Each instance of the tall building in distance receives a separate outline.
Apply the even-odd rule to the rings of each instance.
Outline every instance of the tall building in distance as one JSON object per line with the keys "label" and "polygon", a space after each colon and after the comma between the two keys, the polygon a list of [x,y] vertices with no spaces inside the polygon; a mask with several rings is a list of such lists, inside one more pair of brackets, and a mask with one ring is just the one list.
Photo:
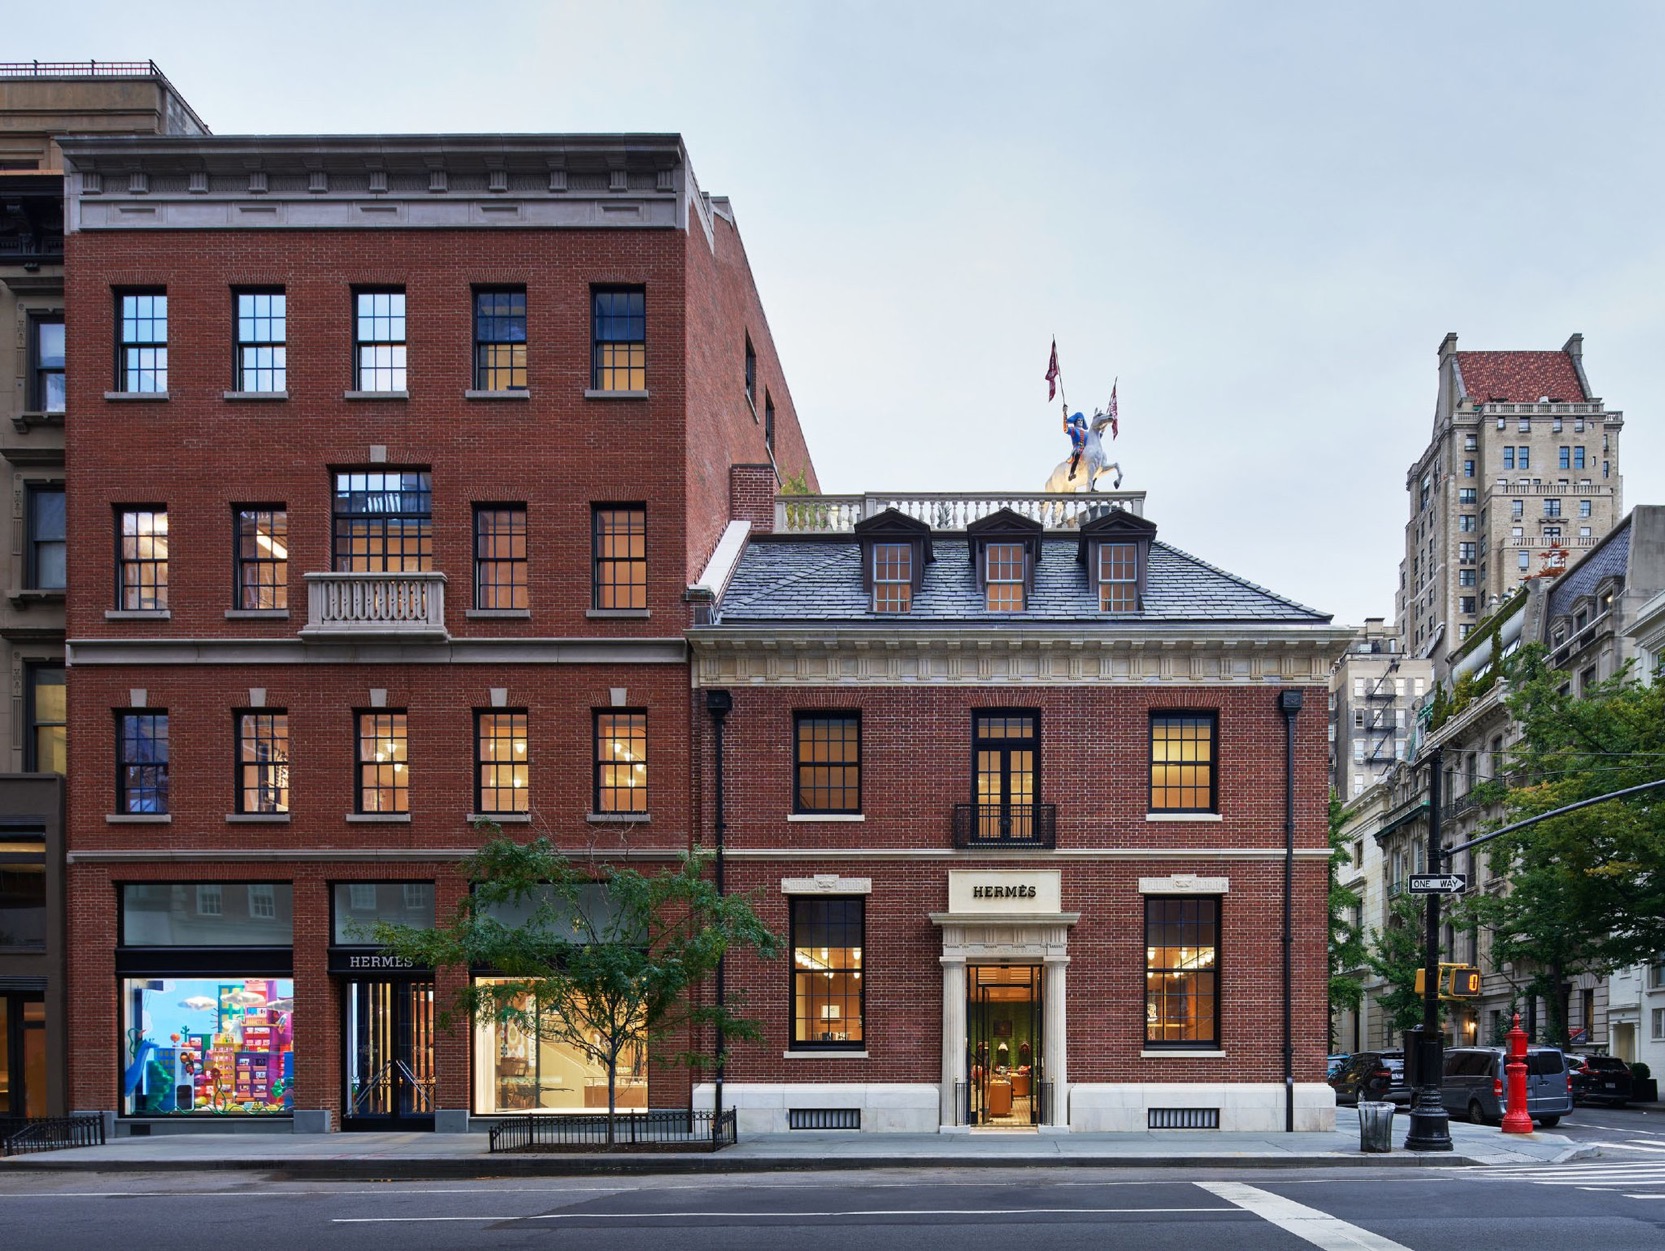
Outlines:
{"label": "tall building in distance", "polygon": [[1620,441],[1624,414],[1607,408],[1591,388],[1582,361],[1582,336],[1575,333],[1559,351],[1458,351],[1456,334],[1447,334],[1439,348],[1439,380],[1432,439],[1406,477],[1409,510],[1396,604],[1399,628],[1411,655],[1433,660],[1437,677],[1446,677],[1449,656],[1497,605],[1531,576],[1559,572],[1611,530],[1623,513]]}
{"label": "tall building in distance", "polygon": [[1330,690],[1332,788],[1345,803],[1382,780],[1395,762],[1405,757],[1405,750],[1415,723],[1415,710],[1431,686],[1433,666],[1427,659],[1409,656],[1400,637],[1379,618],[1367,618],[1332,671]]}

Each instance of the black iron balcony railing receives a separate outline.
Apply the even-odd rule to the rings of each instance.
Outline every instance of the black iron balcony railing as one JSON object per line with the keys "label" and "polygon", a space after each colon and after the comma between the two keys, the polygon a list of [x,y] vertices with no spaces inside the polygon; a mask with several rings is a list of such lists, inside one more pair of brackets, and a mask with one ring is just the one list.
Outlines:
{"label": "black iron balcony railing", "polygon": [[958,848],[1015,847],[1053,848],[1055,844],[1056,806],[1051,804],[956,804],[952,813],[953,843]]}

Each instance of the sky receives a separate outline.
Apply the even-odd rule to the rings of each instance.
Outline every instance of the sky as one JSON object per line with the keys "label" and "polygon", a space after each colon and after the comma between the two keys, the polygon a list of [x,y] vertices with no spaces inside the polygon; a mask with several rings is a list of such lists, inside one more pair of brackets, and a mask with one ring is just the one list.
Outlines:
{"label": "sky", "polygon": [[154,59],[215,133],[680,132],[704,191],[730,197],[823,490],[1037,490],[1069,448],[1042,377],[1054,335],[1071,409],[1104,405],[1117,378],[1122,433],[1111,449],[1165,541],[1351,624],[1392,613],[1408,509],[1404,476],[1431,434],[1438,343],[1453,331],[1464,349],[1557,349],[1579,331],[1592,390],[1624,414],[1624,503],[1665,503],[1665,213],[1665,76],[1657,72],[1665,5],[1646,3],[1168,3],[798,2],[299,0],[267,6],[83,0],[8,13],[0,59]]}

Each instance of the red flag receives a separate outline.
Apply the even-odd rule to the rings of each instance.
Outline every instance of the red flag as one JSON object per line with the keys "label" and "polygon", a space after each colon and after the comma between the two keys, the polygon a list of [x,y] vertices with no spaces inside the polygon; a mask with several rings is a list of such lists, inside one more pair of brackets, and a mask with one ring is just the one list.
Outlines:
{"label": "red flag", "polygon": [[1119,379],[1113,383],[1112,395],[1110,399],[1108,412],[1113,440],[1119,435],[1119,423],[1117,409],[1117,389]]}
{"label": "red flag", "polygon": [[1049,402],[1056,397],[1057,385],[1060,371],[1058,363],[1055,337],[1052,344],[1048,367],[1045,376],[1049,386]]}

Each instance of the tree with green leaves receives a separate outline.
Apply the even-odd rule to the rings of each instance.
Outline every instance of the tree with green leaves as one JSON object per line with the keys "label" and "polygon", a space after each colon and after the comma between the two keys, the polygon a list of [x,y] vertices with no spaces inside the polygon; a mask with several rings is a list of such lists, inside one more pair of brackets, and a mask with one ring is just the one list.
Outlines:
{"label": "tree with green leaves", "polygon": [[1340,870],[1353,862],[1343,832],[1343,804],[1332,792],[1329,810],[1329,836],[1331,851],[1329,866],[1329,969],[1330,1045],[1335,1046],[1334,1028],[1335,1014],[1338,1010],[1357,1011],[1362,1001],[1363,985],[1358,971],[1366,965],[1366,948],[1361,928],[1353,923],[1352,916],[1360,901],[1359,893],[1340,884]]}
{"label": "tree with green leaves", "polygon": [[1399,1034],[1424,1022],[1424,996],[1416,991],[1416,975],[1425,965],[1426,917],[1423,903],[1418,897],[1403,895],[1390,904],[1388,925],[1383,929],[1371,931],[1366,959],[1367,966],[1388,985],[1378,997],[1378,1002],[1394,1032]]}
{"label": "tree with green leaves", "polygon": [[699,994],[700,985],[729,951],[748,948],[769,959],[782,947],[742,895],[720,894],[705,872],[709,857],[686,853],[676,865],[650,874],[603,862],[574,864],[544,836],[522,844],[489,827],[490,839],[463,866],[471,888],[450,920],[429,930],[378,922],[372,934],[385,950],[420,967],[493,970],[492,979],[470,979],[439,1015],[442,1029],[456,1019],[491,1019],[536,1038],[565,1045],[607,1072],[609,1144],[614,1142],[620,1060],[647,1044],[653,1059],[699,1065],[717,1058],[670,1042],[718,1029],[729,1039],[759,1039],[759,1024]]}

